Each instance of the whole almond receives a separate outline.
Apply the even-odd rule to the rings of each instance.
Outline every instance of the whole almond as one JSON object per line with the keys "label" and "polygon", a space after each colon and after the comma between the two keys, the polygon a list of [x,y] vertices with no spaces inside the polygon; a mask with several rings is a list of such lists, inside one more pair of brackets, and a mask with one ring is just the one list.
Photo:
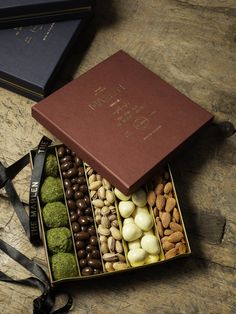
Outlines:
{"label": "whole almond", "polygon": [[89,189],[92,190],[98,190],[99,188],[102,184],[102,182],[100,181],[96,181],[92,182],[89,186]]}
{"label": "whole almond", "polygon": [[110,272],[114,271],[113,264],[112,262],[106,262],[104,266],[105,266],[105,270],[108,272]]}
{"label": "whole almond", "polygon": [[169,182],[165,184],[164,188],[164,192],[165,194],[169,194],[172,190],[172,184],[173,183]]}
{"label": "whole almond", "polygon": [[106,197],[106,192],[104,187],[102,185],[98,190],[97,192],[98,196],[98,198],[102,199],[103,201]]}
{"label": "whole almond", "polygon": [[162,224],[164,228],[168,228],[169,225],[171,220],[171,216],[169,212],[163,212],[160,217],[161,219]]}
{"label": "whole almond", "polygon": [[116,270],[121,270],[129,268],[128,267],[128,265],[126,263],[122,262],[117,262],[113,263],[113,268]]}
{"label": "whole almond", "polygon": [[164,242],[169,240],[169,236],[164,236],[163,238],[162,236],[161,242],[164,243]]}
{"label": "whole almond", "polygon": [[163,193],[164,189],[164,185],[162,183],[158,183],[160,184],[157,184],[154,191],[157,196]]}
{"label": "whole almond", "polygon": [[172,258],[176,256],[177,252],[176,248],[173,248],[171,249],[165,253],[165,258],[168,259]]}
{"label": "whole almond", "polygon": [[167,229],[164,231],[164,235],[168,236],[173,233],[173,230]]}
{"label": "whole almond", "polygon": [[154,217],[157,217],[159,215],[159,211],[158,211],[157,207],[154,207],[153,211],[154,215]]}
{"label": "whole almond", "polygon": [[160,237],[163,237],[164,234],[163,229],[162,222],[161,224],[160,218],[158,218],[156,219],[158,234],[159,232]]}
{"label": "whole almond", "polygon": [[181,242],[178,242],[175,247],[177,250],[179,254],[183,254],[186,253],[186,249],[187,251],[186,246],[184,243]]}
{"label": "whole almond", "polygon": [[180,216],[177,208],[174,208],[173,211],[173,218],[175,218],[175,220],[178,224],[180,220]]}
{"label": "whole almond", "polygon": [[115,241],[116,242],[114,238],[111,236],[108,238],[108,248],[111,253],[114,253],[115,251],[115,243],[116,245]]}
{"label": "whole almond", "polygon": [[110,222],[107,216],[102,216],[101,221],[101,225],[106,228],[109,229],[110,227]]}
{"label": "whole almond", "polygon": [[178,231],[177,231],[173,233],[168,237],[168,241],[170,242],[174,242],[174,243],[178,242],[184,237],[182,232]]}
{"label": "whole almond", "polygon": [[119,260],[118,256],[116,255],[118,254],[112,253],[105,253],[102,257],[104,261],[109,262],[115,262]]}
{"label": "whole almond", "polygon": [[96,181],[96,176],[97,175],[93,174],[91,176],[90,175],[88,179],[89,185],[93,182]]}
{"label": "whole almond", "polygon": [[176,204],[176,200],[173,198],[171,197],[166,200],[165,211],[167,212],[171,212],[174,208]]}
{"label": "whole almond", "polygon": [[104,205],[104,204],[103,200],[99,199],[95,199],[97,200],[92,200],[92,204],[96,207],[102,208]]}
{"label": "whole almond", "polygon": [[113,225],[110,229],[110,231],[112,235],[114,238],[114,239],[119,240],[123,239],[122,238],[121,232],[115,227]]}
{"label": "whole almond", "polygon": [[156,207],[159,209],[157,210],[161,210],[164,209],[166,200],[165,199],[163,195],[158,195],[156,199]]}
{"label": "whole almond", "polygon": [[165,241],[162,246],[164,251],[168,251],[174,248],[176,246],[174,244],[168,241]]}
{"label": "whole almond", "polygon": [[175,231],[179,231],[182,232],[183,230],[182,226],[179,224],[174,222],[170,222],[170,229],[174,231],[175,233]]}
{"label": "whole almond", "polygon": [[147,201],[149,205],[149,206],[153,207],[155,205],[156,197],[155,192],[151,190],[151,191],[148,192],[147,197]]}
{"label": "whole almond", "polygon": [[109,252],[108,245],[106,242],[102,242],[100,247],[102,254],[105,254]]}
{"label": "whole almond", "polygon": [[117,240],[115,243],[115,249],[117,253],[122,253],[123,251],[123,247],[121,242]]}
{"label": "whole almond", "polygon": [[109,236],[110,234],[110,230],[106,228],[101,225],[98,226],[98,231],[99,235]]}
{"label": "whole almond", "polygon": [[107,201],[111,204],[113,204],[115,200],[115,196],[113,191],[107,190],[106,193],[106,197]]}

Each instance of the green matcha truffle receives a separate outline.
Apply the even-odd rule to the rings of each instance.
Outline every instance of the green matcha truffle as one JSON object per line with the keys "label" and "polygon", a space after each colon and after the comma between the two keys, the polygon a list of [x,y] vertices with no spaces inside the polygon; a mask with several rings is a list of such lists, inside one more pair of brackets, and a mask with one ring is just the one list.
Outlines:
{"label": "green matcha truffle", "polygon": [[46,176],[48,176],[57,177],[58,175],[58,166],[56,156],[52,154],[48,154],[50,155],[47,155],[45,165],[45,172]]}
{"label": "green matcha truffle", "polygon": [[50,177],[46,177],[41,187],[40,196],[41,194],[41,199],[43,203],[49,203],[58,201],[62,200],[64,195],[63,193],[63,189],[62,185],[61,180],[60,178],[56,178],[49,176]]}
{"label": "green matcha truffle", "polygon": [[44,207],[42,211],[43,215],[43,219],[45,224],[47,228],[51,228],[64,227],[68,225],[68,219],[66,206],[61,202],[54,202],[50,203],[47,203]]}
{"label": "green matcha truffle", "polygon": [[69,229],[65,227],[61,227],[59,228],[53,228],[47,231],[46,235],[48,248],[52,253],[64,252],[68,252],[72,251],[72,244],[71,233]]}
{"label": "green matcha truffle", "polygon": [[78,272],[75,257],[72,253],[58,253],[54,255],[53,255],[51,259],[51,264],[53,276],[54,280],[59,280],[65,278],[73,277],[77,277],[78,276]]}

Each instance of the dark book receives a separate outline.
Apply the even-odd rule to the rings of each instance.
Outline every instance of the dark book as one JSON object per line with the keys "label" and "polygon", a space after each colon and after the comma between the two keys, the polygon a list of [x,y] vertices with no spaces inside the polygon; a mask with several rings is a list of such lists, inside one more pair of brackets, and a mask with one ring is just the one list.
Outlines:
{"label": "dark book", "polygon": [[180,147],[212,119],[212,115],[185,96],[169,84],[124,52],[120,51],[68,84],[37,104],[32,107],[32,115],[36,119],[61,141],[74,151],[98,172],[123,192],[128,194],[136,189],[155,173],[162,164],[167,162]]}
{"label": "dark book", "polygon": [[73,20],[71,21],[58,22],[54,23],[30,26],[24,27],[20,27],[12,29],[0,30],[0,86],[18,93],[35,100],[40,100],[49,94],[52,90],[55,77],[65,56],[69,51],[73,43],[81,31],[86,21],[84,20]]}
{"label": "dark book", "polygon": [[93,0],[0,0],[0,28],[11,28],[9,27],[46,23],[69,19],[76,19],[83,18],[90,14],[91,14]]}

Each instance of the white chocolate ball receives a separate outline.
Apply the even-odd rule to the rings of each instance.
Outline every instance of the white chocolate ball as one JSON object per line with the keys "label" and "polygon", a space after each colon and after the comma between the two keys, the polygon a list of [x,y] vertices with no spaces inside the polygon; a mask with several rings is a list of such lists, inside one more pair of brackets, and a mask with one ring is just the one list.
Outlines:
{"label": "white chocolate ball", "polygon": [[123,225],[131,223],[135,224],[134,223],[134,219],[131,217],[124,219],[123,224]]}
{"label": "white chocolate ball", "polygon": [[144,231],[143,234],[144,235],[154,235],[154,233],[152,229],[148,231]]}
{"label": "white chocolate ball", "polygon": [[141,246],[144,250],[150,254],[155,255],[160,253],[160,246],[157,237],[153,235],[146,235],[142,237],[141,242]]}
{"label": "white chocolate ball", "polygon": [[135,223],[141,230],[145,231],[149,231],[153,226],[153,221],[151,215],[148,213],[140,213],[136,215],[135,219]]}
{"label": "white chocolate ball", "polygon": [[140,213],[148,213],[149,215],[149,211],[147,207],[146,206],[144,207],[136,207],[132,214],[133,217],[135,218],[136,215]]}
{"label": "white chocolate ball", "polygon": [[116,188],[115,187],[114,192],[117,198],[123,201],[128,201],[130,199],[131,195],[129,195],[127,196],[120,191]]}
{"label": "white chocolate ball", "polygon": [[132,200],[136,206],[140,207],[144,207],[146,205],[147,201],[147,197],[146,192],[142,189],[140,189],[138,190],[132,194]]}
{"label": "white chocolate ball", "polygon": [[123,201],[119,202],[118,208],[121,216],[124,218],[128,218],[133,212],[135,209],[135,204],[131,201]]}
{"label": "white chocolate ball", "polygon": [[142,232],[140,228],[133,223],[130,223],[123,225],[122,233],[124,240],[130,242],[130,241],[134,241],[141,237],[142,236]]}
{"label": "white chocolate ball", "polygon": [[135,267],[144,265],[145,261],[147,257],[147,253],[141,248],[135,248],[137,249],[133,249],[128,252],[128,259],[131,265],[131,266]]}
{"label": "white chocolate ball", "polygon": [[158,262],[159,260],[159,255],[148,255],[145,261],[145,264],[149,264]]}
{"label": "white chocolate ball", "polygon": [[129,250],[136,249],[136,248],[140,248],[141,246],[140,239],[137,239],[137,240],[130,242],[128,242],[128,246]]}

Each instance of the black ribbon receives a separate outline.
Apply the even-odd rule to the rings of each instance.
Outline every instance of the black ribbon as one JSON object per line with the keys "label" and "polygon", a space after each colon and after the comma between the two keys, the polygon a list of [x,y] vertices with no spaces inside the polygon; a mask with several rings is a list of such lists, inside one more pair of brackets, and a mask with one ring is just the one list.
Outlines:
{"label": "black ribbon", "polygon": [[71,307],[72,307],[73,301],[72,297],[67,293],[67,302],[64,306],[57,310],[52,312],[53,307],[55,303],[55,299],[58,294],[63,293],[59,289],[51,288],[47,275],[41,267],[11,246],[4,241],[0,239],[0,249],[4,252],[10,257],[16,261],[36,276],[38,278],[32,277],[28,277],[30,278],[20,280],[16,280],[12,278],[0,271],[0,280],[2,281],[28,286],[38,287],[41,291],[42,295],[37,298],[33,301],[33,314],[67,314]]}
{"label": "black ribbon", "polygon": [[[3,281],[21,285],[38,287],[41,291],[42,295],[35,299],[33,303],[33,314],[67,314],[72,306],[73,300],[71,296],[67,293],[65,293],[68,298],[66,304],[56,311],[52,312],[53,307],[55,303],[55,299],[57,295],[64,292],[57,288],[53,288],[50,286],[50,282],[45,272],[41,267],[4,241],[0,239],[0,250],[1,250],[28,270],[38,278],[30,277],[26,279],[16,280],[12,278],[0,271],[0,280]],[[23,205],[13,185],[11,180],[28,164],[30,159],[29,154],[27,154],[6,169],[0,161],[0,188],[5,187],[9,199],[28,237],[30,238],[29,218]],[[41,141],[38,149],[39,157],[33,161],[35,166],[39,160],[40,166],[36,167],[36,174],[37,174],[40,182],[47,148],[51,140],[45,137]]]}
{"label": "black ribbon", "polygon": [[42,175],[45,160],[48,146],[50,145],[52,141],[48,138],[45,135],[41,140],[38,146],[38,147],[34,160],[34,166],[32,172],[31,182],[30,186],[29,203],[29,222],[30,242],[36,245],[40,244],[40,234],[39,230],[38,211],[38,207],[37,198],[40,186]]}

